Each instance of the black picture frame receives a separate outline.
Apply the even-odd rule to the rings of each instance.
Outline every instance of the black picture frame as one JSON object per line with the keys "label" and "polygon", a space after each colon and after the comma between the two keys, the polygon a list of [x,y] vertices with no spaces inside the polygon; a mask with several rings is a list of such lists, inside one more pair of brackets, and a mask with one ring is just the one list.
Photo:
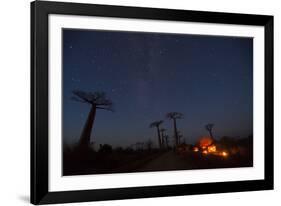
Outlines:
{"label": "black picture frame", "polygon": [[[31,183],[31,203],[36,204],[62,203],[88,201],[112,200],[121,199],[155,197],[202,194],[233,192],[261,190],[268,190],[273,189],[274,182],[273,179],[273,132],[273,16],[209,12],[178,10],[116,6],[71,3],[55,2],[35,1],[31,3]],[[264,66],[265,70],[265,132],[264,136],[265,146],[265,169],[264,167],[265,176],[264,180],[254,180],[212,183],[188,184],[124,188],[108,189],[79,190],[55,192],[49,192],[48,187],[48,100],[48,14],[57,14],[130,18],[198,22],[228,24],[265,26],[265,48],[264,52],[265,62]]]}

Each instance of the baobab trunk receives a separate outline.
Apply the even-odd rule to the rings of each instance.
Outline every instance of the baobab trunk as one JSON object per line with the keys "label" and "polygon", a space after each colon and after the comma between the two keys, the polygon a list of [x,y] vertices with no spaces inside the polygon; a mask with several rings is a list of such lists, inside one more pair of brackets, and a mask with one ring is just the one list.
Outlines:
{"label": "baobab trunk", "polygon": [[209,131],[210,136],[213,140],[214,139],[213,136],[212,131]]}
{"label": "baobab trunk", "polygon": [[178,144],[178,135],[176,123],[176,119],[173,119],[174,127],[174,133],[175,137],[176,147]]}
{"label": "baobab trunk", "polygon": [[96,106],[94,105],[92,105],[91,109],[86,122],[81,135],[80,140],[79,142],[80,146],[86,146],[90,145],[90,138],[93,125],[95,119],[96,111]]}
{"label": "baobab trunk", "polygon": [[166,136],[163,136],[163,145],[165,143],[166,148],[168,148],[168,136],[164,135]]}
{"label": "baobab trunk", "polygon": [[163,148],[164,144],[164,131],[161,130],[160,133],[161,131],[160,137],[161,135],[161,145]]}
{"label": "baobab trunk", "polygon": [[162,148],[162,144],[161,140],[160,131],[159,127],[157,127],[158,138],[159,144],[159,148]]}

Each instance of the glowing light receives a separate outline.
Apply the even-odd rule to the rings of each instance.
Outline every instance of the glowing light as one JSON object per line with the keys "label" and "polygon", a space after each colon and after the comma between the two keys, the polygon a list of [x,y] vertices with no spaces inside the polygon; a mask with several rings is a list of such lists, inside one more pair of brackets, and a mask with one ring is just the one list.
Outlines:
{"label": "glowing light", "polygon": [[224,151],[221,153],[222,156],[227,157],[228,155],[228,153]]}
{"label": "glowing light", "polygon": [[208,137],[201,137],[199,141],[199,146],[204,149],[213,144],[213,139],[212,138],[207,136]]}
{"label": "glowing light", "polygon": [[207,150],[203,150],[202,154],[203,153],[204,154],[208,154],[208,151]]}
{"label": "glowing light", "polygon": [[198,152],[199,150],[199,148],[198,147],[194,147],[193,150],[194,152]]}
{"label": "glowing light", "polygon": [[214,145],[208,147],[208,152],[213,153],[211,152],[216,152],[216,146]]}

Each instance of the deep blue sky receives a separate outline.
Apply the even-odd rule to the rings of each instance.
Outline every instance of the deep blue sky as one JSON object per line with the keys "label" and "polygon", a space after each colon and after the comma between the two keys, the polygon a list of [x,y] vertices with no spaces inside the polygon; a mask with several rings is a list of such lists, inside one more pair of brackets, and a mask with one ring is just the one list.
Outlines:
{"label": "deep blue sky", "polygon": [[103,143],[108,143],[114,146],[125,146],[150,139],[157,145],[156,129],[149,128],[149,124],[156,120],[165,120],[163,127],[167,129],[167,133],[172,136],[172,122],[165,118],[165,113],[176,111],[184,114],[184,119],[178,121],[178,129],[182,132],[187,143],[194,143],[200,136],[209,135],[203,126],[208,123],[215,123],[213,134],[217,139],[222,136],[245,137],[252,134],[253,120],[253,42],[251,38],[168,34],[158,33],[122,32],[86,30],[63,30],[63,139],[68,142],[77,142],[91,106],[71,100],[72,91],[76,89],[94,92],[103,90],[114,103],[115,113],[98,109],[91,139],[98,144]]}

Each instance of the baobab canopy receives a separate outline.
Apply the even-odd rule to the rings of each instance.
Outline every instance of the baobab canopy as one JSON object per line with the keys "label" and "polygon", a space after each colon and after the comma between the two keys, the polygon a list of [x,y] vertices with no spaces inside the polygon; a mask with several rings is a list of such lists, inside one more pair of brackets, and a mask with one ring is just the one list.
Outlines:
{"label": "baobab canopy", "polygon": [[105,92],[86,92],[79,90],[74,90],[73,92],[74,96],[71,98],[76,101],[93,105],[96,105],[96,108],[101,109],[103,109],[113,111],[112,107],[113,105],[112,101],[111,100],[106,98],[106,96]]}

